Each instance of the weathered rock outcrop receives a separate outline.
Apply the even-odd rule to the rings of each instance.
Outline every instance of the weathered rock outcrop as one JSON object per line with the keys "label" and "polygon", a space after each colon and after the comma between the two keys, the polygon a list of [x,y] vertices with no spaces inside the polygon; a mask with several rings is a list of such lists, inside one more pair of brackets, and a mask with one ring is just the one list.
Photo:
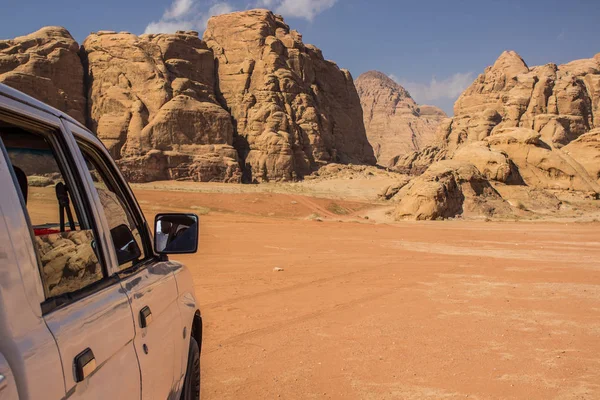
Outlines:
{"label": "weathered rock outcrop", "polygon": [[215,94],[216,80],[212,53],[195,31],[167,34],[137,36],[129,33],[101,32],[91,34],[82,45],[88,87],[89,125],[105,144],[130,180],[139,182],[162,179],[190,179],[200,181],[240,182],[241,174],[236,152],[232,145],[234,132],[230,115],[219,103]]}
{"label": "weathered rock outcrop", "polygon": [[230,111],[235,122],[236,134],[235,144],[239,151],[248,174],[252,180],[292,180],[301,178],[329,162],[372,164],[376,162],[372,148],[366,138],[359,98],[349,71],[338,69],[336,64],[323,58],[320,50],[311,45],[305,45],[300,34],[287,26],[282,18],[266,10],[252,10],[212,17],[203,38],[214,53],[218,69],[219,87],[223,102]]}
{"label": "weathered rock outcrop", "polygon": [[[549,64],[544,66],[529,68],[520,56],[513,52],[504,52],[492,66],[487,68],[459,98],[454,107],[455,117],[440,125],[438,134],[442,139],[439,147],[432,147],[393,160],[393,167],[402,173],[417,174],[422,173],[425,160],[450,159],[473,165],[488,180],[494,184],[525,185],[534,190],[566,190],[600,194],[600,135],[596,125],[600,119],[600,54],[591,59],[579,60],[562,65]],[[403,206],[399,211],[398,217],[420,208]],[[445,207],[446,200],[438,199],[443,210],[457,210],[457,207]],[[430,219],[442,214],[430,206]],[[408,195],[409,183],[397,196]],[[431,173],[426,172],[420,180],[430,181]],[[419,210],[422,219],[425,214]]]}
{"label": "weathered rock outcrop", "polygon": [[[519,175],[525,184],[532,187],[544,189],[554,189],[588,191],[595,191],[600,189],[599,185],[591,178],[580,164],[560,149],[551,147],[541,140],[541,133],[525,128],[503,128],[495,131],[494,135],[485,138],[491,149],[502,152],[507,155],[517,168]],[[462,151],[462,147],[455,155]]]}
{"label": "weathered rock outcrop", "polygon": [[412,152],[421,150],[430,145],[436,145],[436,130],[441,121],[447,117],[445,113],[437,107],[425,105],[418,106],[406,90],[383,73],[376,71],[369,71],[359,76],[355,82],[362,106],[365,126],[369,141],[373,147],[378,163],[385,166],[389,164],[393,157],[398,159]]}
{"label": "weathered rock outcrop", "polygon": [[497,208],[509,208],[484,176],[472,164],[451,160],[445,160],[433,164],[420,176],[412,180],[400,189],[399,193],[394,197],[399,203],[394,213],[397,219],[408,219],[425,220],[454,217],[465,212],[474,212],[480,214],[493,215]]}
{"label": "weathered rock outcrop", "polygon": [[80,48],[65,28],[48,27],[30,35],[0,42],[0,81],[25,92],[71,115],[95,131],[130,180],[140,182],[165,179],[232,182],[299,179],[328,163],[376,164],[376,160],[365,133],[359,99],[350,73],[325,60],[317,47],[303,44],[300,33],[289,29],[282,18],[266,10],[253,10],[215,17],[210,20],[206,36],[209,46],[194,31],[138,36],[124,32],[101,31],[90,35]]}
{"label": "weathered rock outcrop", "polygon": [[409,175],[418,176],[427,170],[432,163],[446,159],[446,150],[436,146],[428,146],[419,151],[414,151],[402,156],[394,156],[389,162],[388,167],[397,172]]}
{"label": "weathered rock outcrop", "polygon": [[454,107],[455,114],[450,127],[446,130],[445,135],[448,146],[451,150],[466,142],[482,140],[491,134],[493,129],[516,127],[532,129],[542,134],[542,139],[546,144],[558,147],[565,145],[595,127],[595,121],[600,121],[600,54],[591,59],[578,60],[562,65],[550,64],[529,68],[520,56],[514,52],[504,52],[492,66],[487,68],[459,98]]}
{"label": "weathered rock outcrop", "polygon": [[86,100],[84,96],[83,69],[78,54],[79,46],[66,29],[59,27],[45,27],[31,34],[8,40],[0,40],[0,82],[10,86],[43,101],[59,110],[67,113],[80,122],[85,122],[85,114]]}
{"label": "weathered rock outcrop", "polygon": [[600,183],[600,129],[597,128],[580,136],[561,149],[572,158],[576,158],[578,163],[585,168],[590,177]]}

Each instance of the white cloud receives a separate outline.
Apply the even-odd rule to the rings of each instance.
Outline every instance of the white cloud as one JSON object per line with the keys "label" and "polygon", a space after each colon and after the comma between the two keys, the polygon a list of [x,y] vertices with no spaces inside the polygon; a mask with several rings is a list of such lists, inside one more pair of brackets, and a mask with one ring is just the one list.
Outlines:
{"label": "white cloud", "polygon": [[255,3],[257,7],[265,7],[272,10],[276,13],[283,15],[285,17],[302,18],[311,21],[319,14],[328,9],[334,6],[337,0],[259,0]]}
{"label": "white cloud", "polygon": [[164,13],[163,18],[175,19],[184,17],[188,13],[192,10],[193,4],[193,0],[175,0],[172,4],[170,8]]}
{"label": "white cloud", "polygon": [[208,9],[200,7],[197,0],[175,0],[163,14],[160,20],[149,23],[145,29],[145,33],[173,33],[179,30],[196,30],[201,31],[205,29],[208,19],[213,16],[231,12],[236,9],[227,2],[212,2],[212,4]]}
{"label": "white cloud", "polygon": [[[196,30],[201,31],[205,29],[208,19],[212,16],[233,12],[241,7],[231,5],[228,1],[208,0],[173,0],[158,21],[153,21],[146,26],[144,33],[173,33],[178,30]],[[286,17],[301,18],[311,21],[319,14],[335,5],[338,0],[252,0],[251,7],[267,8]]]}
{"label": "white cloud", "polygon": [[434,76],[428,84],[418,83],[400,80],[391,73],[389,77],[402,85],[411,95],[416,102],[420,104],[443,99],[456,99],[474,81],[474,73],[470,72],[464,73],[457,73],[443,80],[437,80]]}

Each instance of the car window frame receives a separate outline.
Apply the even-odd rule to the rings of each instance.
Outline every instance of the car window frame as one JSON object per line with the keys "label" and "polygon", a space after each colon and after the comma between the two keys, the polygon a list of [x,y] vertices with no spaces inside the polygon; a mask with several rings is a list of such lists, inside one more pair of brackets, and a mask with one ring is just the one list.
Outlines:
{"label": "car window frame", "polygon": [[60,122],[59,118],[55,120],[49,115],[47,119],[34,113],[26,113],[9,109],[0,108],[0,116],[5,120],[33,133],[43,135],[48,141],[63,178],[70,188],[71,201],[74,205],[80,227],[84,226],[92,231],[96,246],[96,253],[102,273],[101,279],[77,290],[49,298],[45,289],[42,276],[42,264],[39,251],[36,245],[32,222],[25,201],[21,192],[17,190],[18,184],[5,144],[0,140],[1,147],[12,177],[14,189],[18,194],[21,205],[21,209],[29,231],[31,243],[31,247],[37,263],[37,284],[41,285],[42,300],[40,304],[42,317],[92,295],[119,282],[119,278],[109,272],[106,245],[100,238],[96,219],[93,212],[94,206],[86,195],[80,172],[76,164],[68,142],[69,133]]}
{"label": "car window frame", "polygon": [[[81,164],[89,186],[97,191],[92,179],[91,174],[87,167],[82,148],[92,157],[97,165],[108,177],[116,187],[120,196],[138,229],[143,246],[142,253],[144,257],[130,267],[123,269],[119,269],[112,238],[108,238],[111,244],[108,249],[113,259],[111,266],[112,272],[122,277],[130,275],[145,268],[157,260],[158,256],[154,251],[153,237],[143,213],[129,185],[122,175],[118,167],[102,143],[94,135],[92,140],[86,135],[91,135],[88,130],[69,123],[68,128],[72,134],[73,143],[78,152],[77,156],[81,158]],[[100,211],[106,231],[109,232],[107,220],[104,214],[104,209],[96,197],[96,206]]]}

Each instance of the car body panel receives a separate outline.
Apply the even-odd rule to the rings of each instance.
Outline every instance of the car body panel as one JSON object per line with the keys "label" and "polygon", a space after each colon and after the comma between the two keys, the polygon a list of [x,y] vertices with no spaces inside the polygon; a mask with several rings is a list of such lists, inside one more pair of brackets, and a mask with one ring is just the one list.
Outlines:
{"label": "car body panel", "polygon": [[[198,312],[191,275],[182,264],[162,260],[156,254],[135,272],[122,276],[113,284],[43,316],[40,305],[44,298],[37,257],[25,211],[4,157],[0,154],[0,185],[13,189],[0,191],[0,345],[0,363],[4,355],[7,367],[0,365],[12,374],[19,399],[102,398],[179,398],[187,365],[188,348],[194,314]],[[20,115],[25,119],[34,120],[57,129],[83,184],[79,191],[91,203],[90,216],[95,222],[96,234],[109,277],[118,272],[118,264],[108,224],[92,179],[76,142],[83,141],[104,155],[122,182],[125,195],[131,197],[133,211],[141,215],[149,238],[153,236],[132,192],[101,141],[80,123],[64,113],[0,83],[0,114],[6,111]],[[81,382],[75,382],[73,358],[87,347],[92,349],[97,362],[96,370]],[[148,305],[153,313],[153,322],[144,329],[139,324],[139,310]],[[148,354],[144,354],[144,344],[148,349]]]}
{"label": "car body panel", "polygon": [[[142,399],[166,399],[178,384],[175,371],[179,372],[182,348],[180,344],[183,340],[183,331],[181,318],[177,303],[177,289],[170,262],[152,262],[147,266],[134,274],[122,280],[126,293],[130,300],[135,320],[136,335],[134,340],[139,360],[142,378]],[[144,307],[148,307],[152,314],[152,322],[146,327],[141,326],[140,312]]]}
{"label": "car body panel", "polygon": [[[133,344],[134,330],[129,302],[119,282],[45,316],[48,327],[56,339],[63,363],[65,385],[68,398],[136,398],[140,399],[140,373]],[[92,375],[77,384],[73,365],[75,357],[87,348],[91,349],[95,357],[97,367]]]}
{"label": "car body panel", "polygon": [[18,398],[18,394],[16,385],[12,371],[7,361],[0,352],[0,400],[9,400]]}
{"label": "car body panel", "polygon": [[40,304],[44,298],[34,247],[20,196],[15,189],[10,190],[14,185],[5,153],[0,152],[0,187],[6,188],[0,191],[0,339],[0,351],[10,365],[20,399],[34,399],[63,398],[65,390],[60,358],[55,342],[42,317]]}
{"label": "car body panel", "polygon": [[178,290],[178,305],[182,320],[184,324],[187,333],[185,339],[182,343],[183,348],[181,353],[179,375],[181,385],[187,368],[187,362],[189,343],[189,339],[191,336],[193,320],[198,308],[195,296],[194,285],[191,273],[184,265],[176,262],[170,262],[173,266],[173,272],[175,276]]}
{"label": "car body panel", "polygon": [[[132,274],[120,274],[123,288],[129,300],[136,330],[134,343],[140,365],[142,384],[142,399],[165,399],[177,387],[180,370],[180,360],[183,349],[180,343],[183,339],[183,325],[177,302],[177,287],[170,263],[159,261],[156,257],[147,261],[144,266]],[[132,192],[112,159],[99,140],[88,132],[69,122],[65,122],[66,128],[74,134],[70,144],[71,152],[78,154],[79,170],[88,171],[78,146],[77,141],[93,146],[99,152],[111,171],[113,177],[123,183],[124,195],[129,198],[132,211],[145,220]],[[90,173],[84,173],[88,192],[95,205],[96,211],[102,221],[102,230],[108,233],[110,229]],[[103,235],[110,244],[106,247],[111,250],[109,255],[112,267],[108,273],[117,273],[118,269],[114,267],[118,264],[110,235]],[[146,329],[140,326],[140,311],[148,306],[152,313],[152,322]],[[142,229],[147,229],[147,222]],[[185,353],[187,358],[187,347]]]}

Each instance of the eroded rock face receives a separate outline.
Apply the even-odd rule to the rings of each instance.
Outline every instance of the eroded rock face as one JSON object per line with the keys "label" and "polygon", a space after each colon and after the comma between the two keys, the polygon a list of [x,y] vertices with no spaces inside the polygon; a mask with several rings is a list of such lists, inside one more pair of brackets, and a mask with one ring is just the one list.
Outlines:
{"label": "eroded rock face", "polygon": [[416,176],[420,175],[426,171],[429,166],[435,162],[443,160],[446,158],[446,150],[436,146],[428,146],[418,151],[414,151],[403,156],[396,156],[392,158],[387,166],[393,170],[404,174]]}
{"label": "eroded rock face", "polygon": [[419,151],[430,145],[436,145],[436,130],[441,121],[448,116],[438,107],[424,105],[418,106],[406,90],[383,73],[376,71],[369,71],[359,76],[355,82],[361,103],[367,136],[373,148],[379,164],[388,165],[393,157],[401,158],[414,151]]}
{"label": "eroded rock face", "polygon": [[[578,161],[561,149],[551,147],[541,140],[541,134],[533,130],[522,128],[506,128],[495,130],[493,135],[485,138],[485,142],[489,144],[490,149],[506,154],[518,169],[518,173],[526,185],[536,188],[587,191],[600,191],[600,186],[587,172]],[[572,151],[578,154],[583,149],[573,146]],[[585,149],[594,153],[594,147]],[[463,149],[457,150],[457,154]]]}
{"label": "eroded rock face", "polygon": [[375,164],[376,160],[365,133],[359,98],[349,72],[338,68],[336,64],[324,59],[319,49],[303,43],[301,35],[287,26],[282,18],[266,10],[251,10],[212,17],[203,38],[215,54],[222,101],[230,111],[236,125],[235,145],[243,159],[249,179],[260,181],[273,180],[292,180],[301,178],[327,163],[334,162],[364,164]]}
{"label": "eroded rock face", "polygon": [[[595,127],[600,116],[600,54],[591,59],[579,60],[562,65],[549,64],[544,66],[529,68],[520,56],[514,52],[504,52],[492,66],[487,68],[459,98],[455,104],[453,118],[440,124],[438,135],[443,139],[439,149],[428,148],[393,161],[392,167],[405,173],[418,174],[429,159],[432,163],[442,158],[471,165],[488,181],[510,193],[502,184],[527,186],[526,194],[533,199],[538,191],[570,191],[585,192],[591,198],[597,198],[600,191],[600,131]],[[432,168],[438,163],[433,165],[399,192],[395,198],[402,195],[410,201],[402,200],[396,213],[398,218],[453,214],[457,197],[455,188],[456,174],[433,174]],[[421,195],[416,190],[409,192],[412,187],[420,187]]]}
{"label": "eroded rock face", "polygon": [[61,27],[45,27],[31,34],[8,40],[0,40],[0,82],[19,90],[52,106],[70,115],[81,122],[85,123],[85,114],[86,100],[84,96],[83,69],[78,54],[79,46],[67,30]]}
{"label": "eroded rock face", "polygon": [[206,35],[209,46],[194,31],[138,36],[124,32],[101,31],[90,35],[80,48],[64,28],[47,27],[30,35],[0,42],[0,81],[32,95],[71,115],[95,131],[130,180],[140,182],[163,179],[183,179],[230,182],[300,179],[328,163],[376,164],[375,158],[364,129],[359,98],[349,72],[324,59],[320,51],[313,46],[303,44],[300,33],[289,29],[281,17],[264,10],[253,10],[211,18]]}
{"label": "eroded rock face", "polygon": [[501,151],[491,148],[488,143],[483,141],[479,142],[474,142],[464,146],[457,150],[453,156],[453,160],[460,161],[472,164],[480,171],[482,175],[488,179],[506,183],[510,182],[514,175],[518,174],[512,166],[507,154]]}
{"label": "eroded rock face", "polygon": [[578,60],[562,65],[549,64],[530,68],[516,52],[504,52],[492,66],[487,68],[459,98],[454,107],[454,115],[451,126],[445,132],[446,141],[450,150],[454,150],[463,143],[481,140],[490,135],[493,129],[520,127],[534,130],[542,134],[542,140],[549,145],[560,147],[567,144],[584,133],[594,128],[600,114],[600,67],[599,56],[589,59]]}
{"label": "eroded rock face", "polygon": [[394,199],[399,202],[394,212],[397,219],[433,220],[438,219],[451,218],[469,212],[491,215],[499,208],[508,208],[501,197],[484,176],[472,164],[451,160],[445,160],[434,163],[420,176],[415,178],[402,187]]}
{"label": "eroded rock face", "polygon": [[223,181],[240,182],[241,176],[237,155],[232,145],[234,132],[230,114],[219,104],[215,93],[216,81],[212,51],[199,38],[197,32],[190,31],[173,34],[143,35],[139,37],[130,33],[98,32],[90,35],[82,45],[84,63],[86,67],[90,126],[105,144],[129,180],[139,182],[166,179],[190,179],[198,181]]}
{"label": "eroded rock face", "polygon": [[600,185],[600,129],[597,128],[580,136],[562,149],[566,154],[573,158],[576,158],[578,163],[585,168],[590,177],[596,180]]}

